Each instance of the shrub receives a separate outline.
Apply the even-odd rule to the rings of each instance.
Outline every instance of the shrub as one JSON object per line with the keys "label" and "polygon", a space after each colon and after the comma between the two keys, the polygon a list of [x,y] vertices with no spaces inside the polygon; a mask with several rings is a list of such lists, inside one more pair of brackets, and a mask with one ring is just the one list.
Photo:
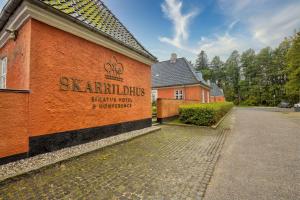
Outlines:
{"label": "shrub", "polygon": [[156,106],[152,106],[152,111],[153,115],[155,113],[157,113],[157,107]]}
{"label": "shrub", "polygon": [[198,104],[194,104],[184,105],[180,106],[179,111],[179,118],[181,122],[188,124],[193,124],[201,126],[208,126],[212,125],[216,123],[234,106],[233,103],[229,102],[221,102],[223,103],[218,103]]}
{"label": "shrub", "polygon": [[242,104],[239,105],[246,106],[255,106],[259,105],[258,101],[253,97],[249,97],[248,99],[240,103]]}

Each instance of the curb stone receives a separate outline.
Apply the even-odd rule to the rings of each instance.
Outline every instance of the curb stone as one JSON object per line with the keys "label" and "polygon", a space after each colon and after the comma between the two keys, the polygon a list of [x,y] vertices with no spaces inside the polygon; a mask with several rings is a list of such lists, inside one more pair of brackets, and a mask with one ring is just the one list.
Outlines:
{"label": "curb stone", "polygon": [[232,109],[225,114],[215,125],[209,126],[201,126],[190,124],[183,124],[168,122],[162,124],[176,126],[191,127],[206,128],[208,128],[217,129],[219,126],[229,114],[231,114],[234,109],[233,107]]}

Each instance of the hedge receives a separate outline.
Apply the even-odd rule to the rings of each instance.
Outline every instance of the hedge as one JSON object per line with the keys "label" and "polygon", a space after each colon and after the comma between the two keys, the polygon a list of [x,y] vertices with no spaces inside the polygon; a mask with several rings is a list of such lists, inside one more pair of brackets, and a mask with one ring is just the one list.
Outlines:
{"label": "hedge", "polygon": [[192,124],[202,126],[210,126],[217,123],[234,105],[233,103],[229,102],[224,102],[220,103],[215,103],[199,104],[195,104],[181,105],[179,109],[179,118],[181,122],[188,124]]}

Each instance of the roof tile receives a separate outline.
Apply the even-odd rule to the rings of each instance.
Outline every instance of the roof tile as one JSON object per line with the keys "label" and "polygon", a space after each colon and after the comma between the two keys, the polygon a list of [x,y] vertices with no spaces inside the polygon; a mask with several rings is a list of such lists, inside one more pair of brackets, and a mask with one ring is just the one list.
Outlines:
{"label": "roof tile", "polygon": [[95,28],[96,30],[109,36],[115,40],[119,42],[152,59],[155,60],[157,59],[143,47],[126,28],[115,16],[104,4],[101,0],[38,0],[78,20],[82,22],[88,26]]}
{"label": "roof tile", "polygon": [[192,65],[184,58],[178,58],[175,63],[171,63],[170,60],[156,63],[157,64],[152,65],[152,87],[154,88],[159,87],[163,87],[179,85],[186,85],[197,84],[201,83],[207,86],[209,85],[202,79],[202,74],[198,72],[198,73],[194,70]]}

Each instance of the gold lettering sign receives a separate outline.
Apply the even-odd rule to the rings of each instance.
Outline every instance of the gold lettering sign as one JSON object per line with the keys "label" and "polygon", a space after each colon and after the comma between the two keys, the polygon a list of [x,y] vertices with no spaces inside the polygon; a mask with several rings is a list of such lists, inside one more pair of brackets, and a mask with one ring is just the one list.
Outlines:
{"label": "gold lettering sign", "polygon": [[[69,77],[61,77],[59,81],[59,86],[61,91],[65,91],[89,93],[95,94],[98,96],[93,96],[91,100],[92,106],[92,110],[97,108],[102,109],[119,109],[132,108],[133,102],[132,96],[141,97],[145,96],[145,89],[143,88],[133,86],[114,84],[105,82],[93,81],[85,81],[77,78]],[[110,95],[116,95],[121,96],[117,98]]]}
{"label": "gold lettering sign", "polygon": [[64,91],[82,92],[100,94],[122,95],[125,96],[145,96],[145,89],[143,88],[132,86],[115,84],[95,81],[96,82],[88,81],[84,81],[76,78],[70,77],[61,77],[59,82],[60,84],[60,89]]}
{"label": "gold lettering sign", "polygon": [[[115,83],[83,80],[77,78],[64,76],[59,79],[60,90],[65,91],[80,92],[87,93],[91,93],[97,95],[91,98],[92,108],[94,109],[99,108],[103,109],[122,108],[131,108],[133,104],[133,96],[141,97],[145,96],[145,89],[143,88],[133,86],[116,84]],[[105,64],[104,67],[106,75],[104,75],[106,79],[123,82],[122,76],[124,72],[124,68],[122,64],[118,62],[115,56],[113,56],[110,61]],[[113,96],[111,95],[117,95],[120,97]]]}

